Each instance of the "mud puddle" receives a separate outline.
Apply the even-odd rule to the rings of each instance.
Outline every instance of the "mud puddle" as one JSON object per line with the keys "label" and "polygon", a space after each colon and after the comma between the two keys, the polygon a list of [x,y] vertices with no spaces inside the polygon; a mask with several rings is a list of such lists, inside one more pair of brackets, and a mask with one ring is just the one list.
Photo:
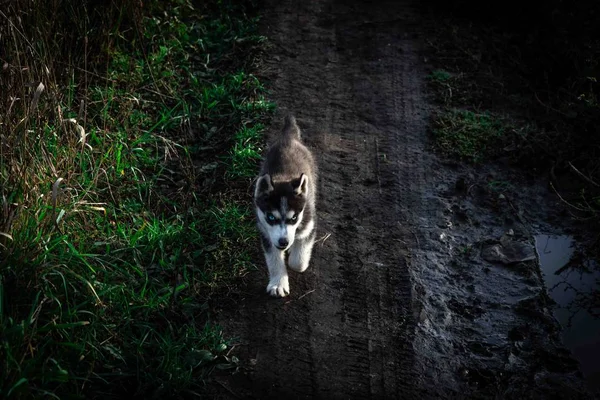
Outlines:
{"label": "mud puddle", "polygon": [[566,235],[557,235],[539,234],[535,236],[536,247],[542,272],[549,295],[556,303],[554,310],[554,315],[562,327],[562,339],[565,346],[569,349],[580,364],[580,368],[591,388],[600,389],[600,321],[600,312],[597,298],[600,288],[600,267],[596,261],[587,258],[580,253],[572,236]]}
{"label": "mud puddle", "polygon": [[[247,276],[244,286],[220,302],[216,317],[228,335],[238,338],[233,351],[243,363],[236,375],[220,377],[217,398],[377,399],[514,398],[590,398],[580,379],[577,364],[560,343],[560,330],[551,313],[537,261],[530,226],[551,213],[554,199],[542,182],[531,182],[502,166],[477,167],[448,163],[429,151],[428,124],[431,106],[426,99],[423,42],[425,34],[416,1],[386,1],[378,2],[322,0],[267,0],[263,28],[273,44],[274,53],[265,65],[273,96],[282,111],[294,111],[305,139],[318,158],[320,176],[318,192],[319,240],[308,271],[290,276],[291,294],[286,299],[270,300],[265,293],[266,271]],[[506,190],[498,190],[497,181],[510,183]]]}

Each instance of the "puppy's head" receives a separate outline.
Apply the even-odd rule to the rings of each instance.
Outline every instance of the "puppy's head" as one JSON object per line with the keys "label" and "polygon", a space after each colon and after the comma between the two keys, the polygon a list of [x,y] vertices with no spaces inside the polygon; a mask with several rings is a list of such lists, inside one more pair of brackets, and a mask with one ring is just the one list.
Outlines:
{"label": "puppy's head", "polygon": [[263,230],[267,235],[272,245],[281,250],[286,250],[293,244],[295,237],[296,230],[301,223],[304,216],[304,210],[306,203],[306,199],[308,188],[308,177],[304,174],[290,181],[274,182],[268,173],[259,177],[256,183],[254,198],[256,207],[257,218]]}

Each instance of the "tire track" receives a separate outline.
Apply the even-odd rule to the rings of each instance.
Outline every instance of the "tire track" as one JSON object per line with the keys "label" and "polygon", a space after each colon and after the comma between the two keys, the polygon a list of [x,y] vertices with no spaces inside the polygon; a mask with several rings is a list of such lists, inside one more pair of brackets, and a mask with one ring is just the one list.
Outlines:
{"label": "tire track", "polygon": [[[265,272],[258,273],[251,277],[245,294],[233,304],[225,307],[219,318],[228,334],[240,335],[239,356],[252,364],[246,374],[239,374],[223,384],[242,398],[303,398],[352,399],[409,398],[415,393],[411,284],[406,254],[414,235],[406,226],[406,211],[418,202],[423,167],[416,159],[422,139],[422,117],[412,103],[421,101],[413,92],[420,78],[414,46],[404,35],[415,15],[406,4],[390,1],[373,4],[357,1],[269,1],[265,6],[266,33],[274,43],[275,55],[268,65],[267,75],[272,78],[273,97],[281,107],[296,114],[307,141],[317,155],[321,177],[319,183],[319,235],[332,234],[316,247],[311,267],[303,275],[291,275],[291,297],[281,300],[271,300],[264,294]],[[409,97],[405,96],[404,84],[409,88]]]}

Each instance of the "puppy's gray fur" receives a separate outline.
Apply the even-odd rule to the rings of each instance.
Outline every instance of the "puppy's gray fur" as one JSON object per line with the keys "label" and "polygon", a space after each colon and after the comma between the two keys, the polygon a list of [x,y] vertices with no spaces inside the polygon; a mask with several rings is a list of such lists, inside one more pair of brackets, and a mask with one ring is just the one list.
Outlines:
{"label": "puppy's gray fur", "polygon": [[316,189],[317,169],[315,160],[311,152],[301,141],[301,133],[294,117],[289,115],[285,118],[282,133],[271,145],[267,153],[256,182],[254,198],[256,217],[269,274],[268,293],[276,297],[284,297],[290,293],[289,282],[286,265],[286,253],[289,268],[299,272],[305,271],[309,264],[316,233]]}

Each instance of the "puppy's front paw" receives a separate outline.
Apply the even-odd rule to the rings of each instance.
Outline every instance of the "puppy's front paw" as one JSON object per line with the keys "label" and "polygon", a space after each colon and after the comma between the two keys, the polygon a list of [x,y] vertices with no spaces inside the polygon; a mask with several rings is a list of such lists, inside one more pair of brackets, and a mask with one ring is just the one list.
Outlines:
{"label": "puppy's front paw", "polygon": [[290,294],[288,275],[280,277],[276,277],[270,280],[267,287],[267,291],[271,296],[276,297],[284,297]]}

